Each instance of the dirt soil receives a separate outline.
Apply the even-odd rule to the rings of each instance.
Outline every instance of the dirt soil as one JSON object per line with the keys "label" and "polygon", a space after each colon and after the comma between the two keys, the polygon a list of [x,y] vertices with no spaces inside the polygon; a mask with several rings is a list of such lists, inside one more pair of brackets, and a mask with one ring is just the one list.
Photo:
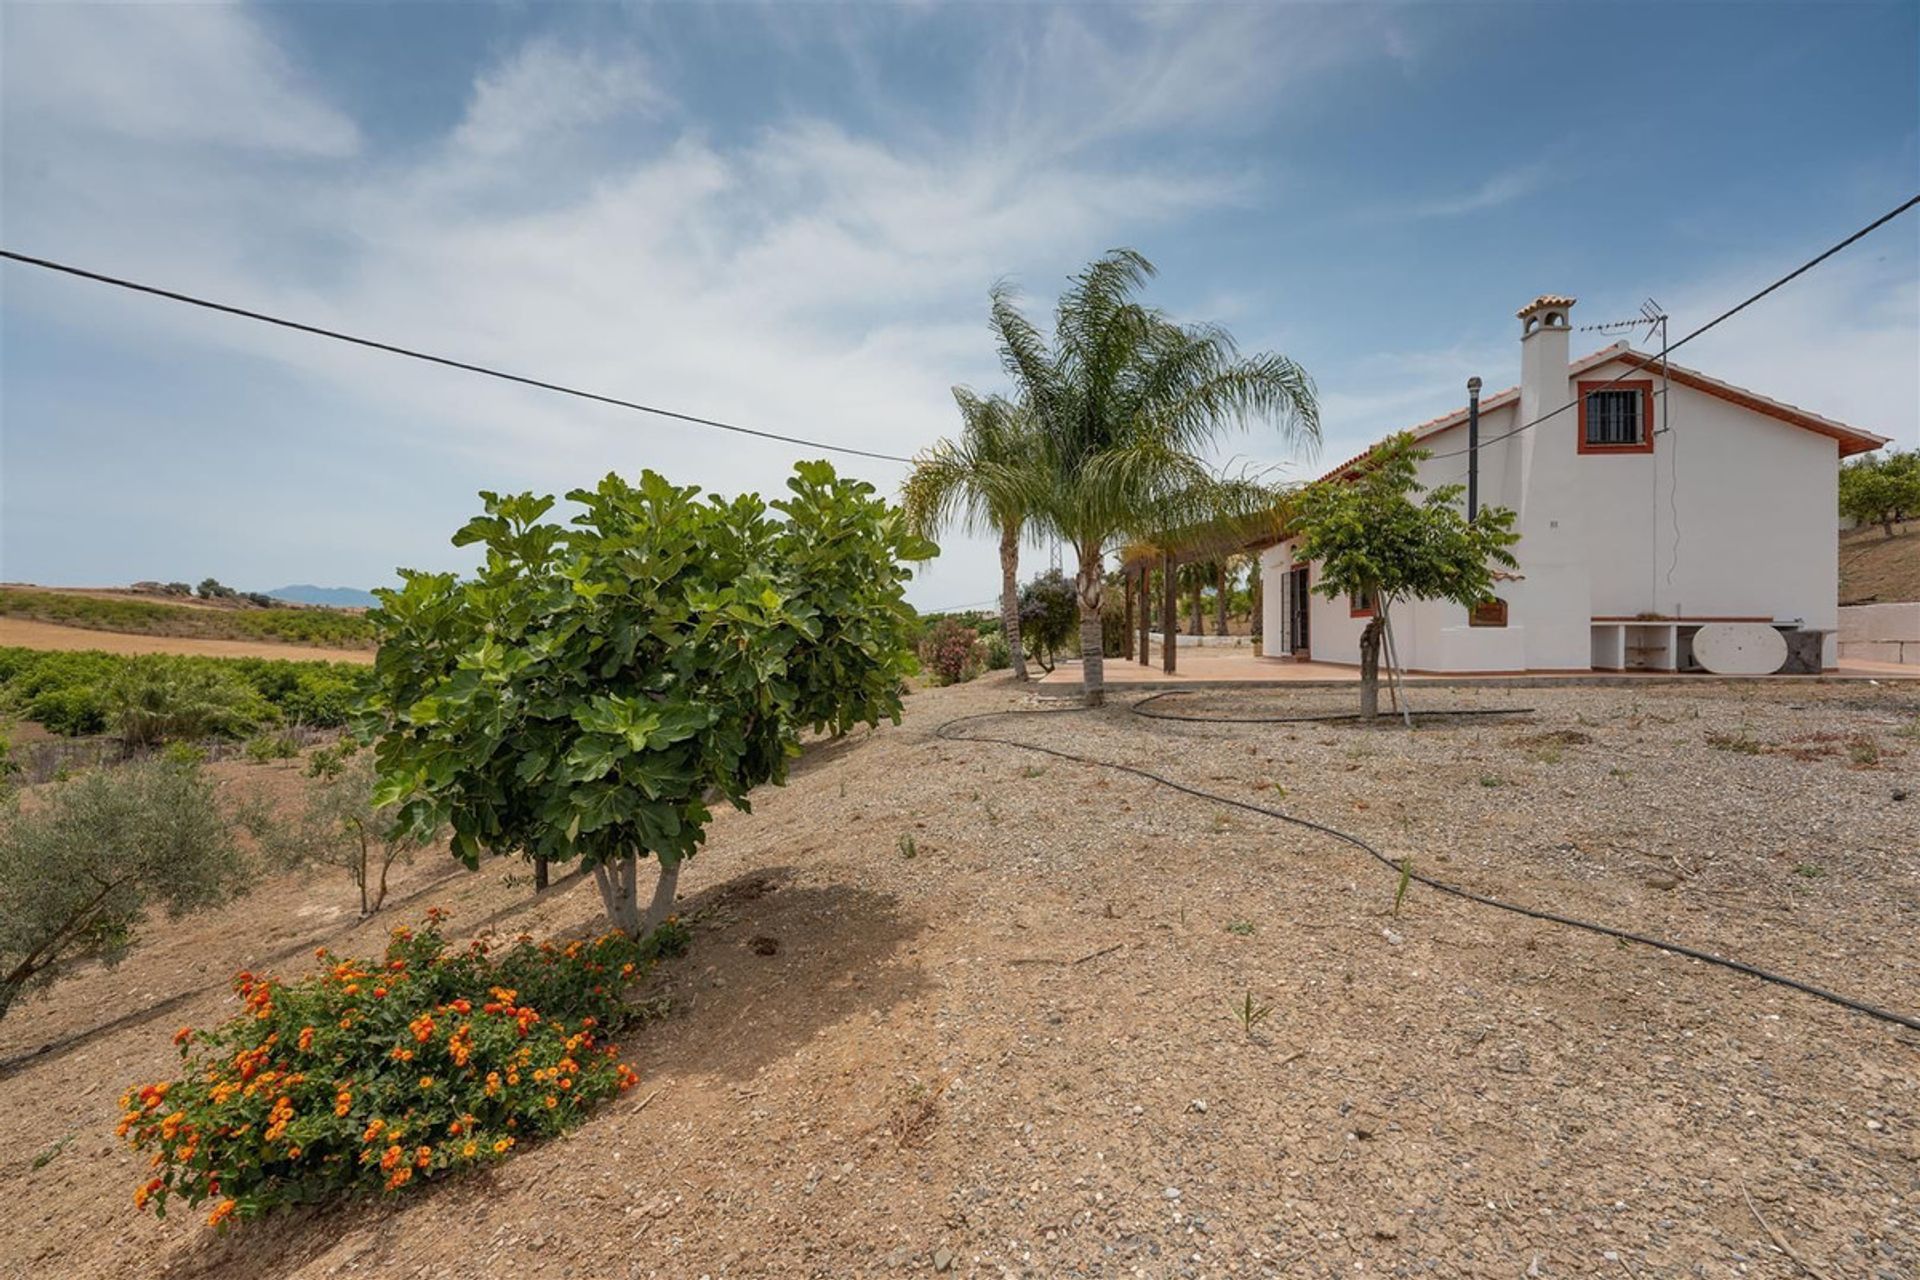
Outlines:
{"label": "dirt soil", "polygon": [[[157,925],[122,968],[79,974],[0,1024],[0,1275],[26,1277],[1220,1277],[1224,1276],[1843,1277],[1907,1280],[1920,1273],[1920,1035],[1703,963],[1412,889],[1394,916],[1394,874],[1335,840],[1108,771],[931,732],[949,717],[1035,705],[997,679],[912,696],[905,725],[815,748],[748,813],[724,813],[681,879],[694,947],[650,979],[674,1009],[623,1044],[644,1080],[567,1139],[530,1148],[499,1168],[390,1201],[267,1218],[221,1238],[184,1213],[160,1224],[131,1206],[142,1163],[111,1136],[121,1089],[170,1070],[172,1030],[233,1012],[223,979],[238,967],[301,971],[312,945],[375,954],[387,927],[440,903],[458,928],[552,935],[598,927],[597,897],[577,879],[534,899],[515,863],[468,874],[437,858],[408,868],[386,917],[356,925],[345,879],[279,880],[217,915]],[[1529,706],[1531,715],[1391,727],[1147,722],[1126,708],[1021,716],[961,727],[1138,766],[1340,826],[1450,883],[1728,953],[1909,1014],[1920,1007],[1920,692],[1867,686],[1725,686],[1429,691],[1427,705]],[[1350,691],[1191,694],[1180,709],[1247,715],[1345,707]],[[219,765],[231,787],[302,785],[292,766]]]}
{"label": "dirt soil", "polygon": [[1839,599],[1844,603],[1920,601],[1920,520],[1894,525],[1895,536],[1889,539],[1879,525],[1856,529],[1841,534],[1839,553],[1840,576]]}
{"label": "dirt soil", "polygon": [[349,650],[258,640],[236,640],[126,633],[71,627],[11,617],[0,617],[0,646],[62,651],[93,650],[119,654],[177,654],[222,657],[255,657],[289,660],[314,660],[371,664],[376,654],[370,649]]}

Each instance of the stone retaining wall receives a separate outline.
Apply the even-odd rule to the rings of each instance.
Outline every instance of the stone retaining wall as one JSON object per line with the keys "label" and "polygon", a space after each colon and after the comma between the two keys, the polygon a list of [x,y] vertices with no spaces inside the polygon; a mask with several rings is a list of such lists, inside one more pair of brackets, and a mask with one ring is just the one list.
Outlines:
{"label": "stone retaining wall", "polygon": [[1869,661],[1920,665],[1920,602],[1844,606],[1839,609],[1839,656],[1842,660]]}

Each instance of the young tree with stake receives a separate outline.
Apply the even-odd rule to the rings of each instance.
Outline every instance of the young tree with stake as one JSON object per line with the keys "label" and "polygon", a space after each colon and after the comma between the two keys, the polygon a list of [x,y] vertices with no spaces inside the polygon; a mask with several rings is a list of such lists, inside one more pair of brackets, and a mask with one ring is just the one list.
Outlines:
{"label": "young tree with stake", "polygon": [[1512,510],[1483,507],[1471,523],[1457,506],[1464,491],[1458,484],[1424,490],[1417,477],[1417,462],[1428,455],[1414,448],[1412,437],[1403,432],[1379,446],[1357,466],[1357,474],[1316,482],[1295,494],[1289,526],[1297,538],[1295,558],[1319,563],[1318,595],[1372,600],[1374,610],[1361,635],[1361,714],[1369,720],[1378,715],[1379,661],[1391,607],[1398,600],[1440,599],[1470,608],[1492,597],[1496,568],[1513,569],[1518,562],[1508,549],[1517,541]]}

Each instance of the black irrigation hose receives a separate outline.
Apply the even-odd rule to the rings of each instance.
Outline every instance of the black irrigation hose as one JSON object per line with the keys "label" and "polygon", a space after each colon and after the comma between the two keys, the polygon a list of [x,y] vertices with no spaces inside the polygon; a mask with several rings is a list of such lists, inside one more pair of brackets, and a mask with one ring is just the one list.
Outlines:
{"label": "black irrigation hose", "polygon": [[[1699,949],[1602,924],[1511,903],[1456,887],[1409,870],[1408,879],[1442,894],[1541,921],[1562,925],[1684,956],[1807,994],[1862,1014],[1920,1032],[1920,1018],[1891,1011],[1785,975]],[[953,718],[935,727],[934,736],[945,741],[995,743],[1044,754],[1067,761],[1131,774],[1193,797],[1245,810],[1326,835],[1359,849],[1398,874],[1403,868],[1364,839],[1330,826],[1247,801],[1206,791],[1138,767],[1101,760],[1046,746],[995,736],[963,736],[952,731],[963,724],[1012,716],[1041,716],[1070,714],[1092,708],[1075,708],[1061,711],[1023,710],[984,713]]]}
{"label": "black irrigation hose", "polygon": [[[1258,723],[1284,724],[1301,723],[1328,723],[1358,720],[1363,718],[1359,712],[1332,713],[1288,716],[1211,716],[1185,715],[1174,712],[1150,711],[1144,708],[1164,698],[1189,695],[1199,691],[1174,689],[1159,692],[1130,704],[1129,709],[1133,714],[1149,719],[1202,723],[1243,724]],[[1444,718],[1530,714],[1534,707],[1507,708],[1406,709],[1412,717]]]}

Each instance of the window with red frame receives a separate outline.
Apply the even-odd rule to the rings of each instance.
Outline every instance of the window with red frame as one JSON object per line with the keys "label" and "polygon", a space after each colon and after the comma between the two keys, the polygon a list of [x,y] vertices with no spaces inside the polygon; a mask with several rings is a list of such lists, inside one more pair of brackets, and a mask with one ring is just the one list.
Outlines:
{"label": "window with red frame", "polygon": [[1579,451],[1583,453],[1620,452],[1650,452],[1653,447],[1653,401],[1651,380],[1624,383],[1586,382],[1579,383]]}

